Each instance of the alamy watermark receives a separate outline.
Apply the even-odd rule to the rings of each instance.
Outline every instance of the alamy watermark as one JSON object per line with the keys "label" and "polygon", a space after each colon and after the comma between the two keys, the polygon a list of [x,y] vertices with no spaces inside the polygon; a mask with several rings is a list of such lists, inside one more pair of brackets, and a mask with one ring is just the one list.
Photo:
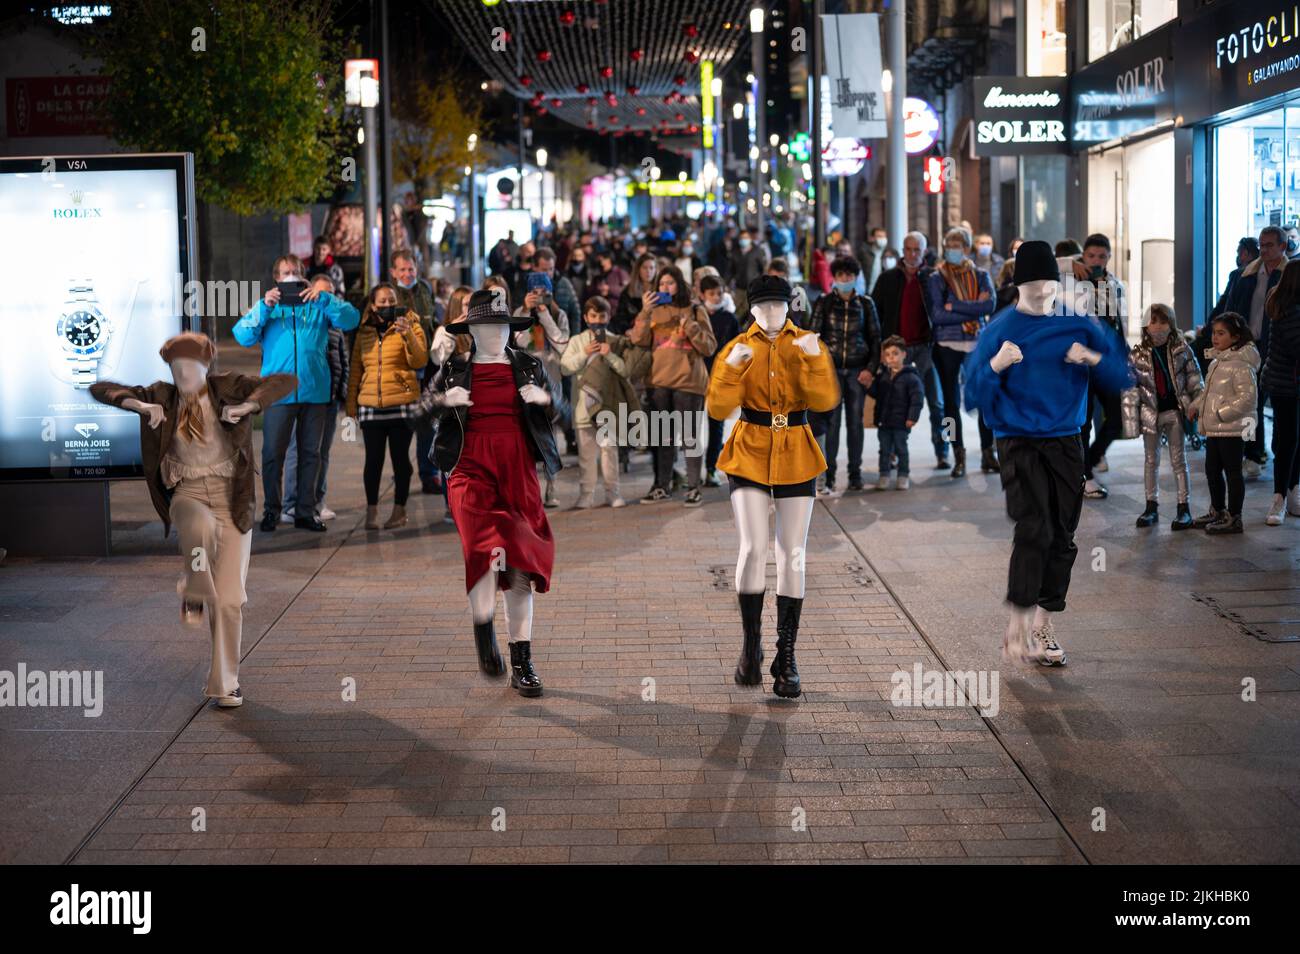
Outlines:
{"label": "alamy watermark", "polygon": [[948,671],[944,670],[927,670],[918,662],[913,665],[911,672],[899,670],[891,674],[891,703],[897,707],[922,707],[935,708],[976,706],[984,717],[994,718],[999,710],[999,673],[995,670]]}
{"label": "alamy watermark", "polygon": [[706,451],[701,437],[708,430],[705,411],[629,410],[626,404],[619,404],[618,411],[600,410],[595,417],[597,430],[596,439],[599,446],[641,446],[656,447],[681,446],[687,457],[699,457]]}
{"label": "alamy watermark", "polygon": [[28,670],[25,663],[19,663],[16,671],[0,670],[0,707],[60,707],[83,708],[85,718],[99,717],[103,710],[103,671],[56,671]]}

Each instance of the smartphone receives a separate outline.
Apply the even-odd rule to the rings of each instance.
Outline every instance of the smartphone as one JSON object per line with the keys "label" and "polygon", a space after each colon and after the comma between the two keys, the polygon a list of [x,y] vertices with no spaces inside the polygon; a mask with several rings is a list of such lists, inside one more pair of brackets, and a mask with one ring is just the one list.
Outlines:
{"label": "smartphone", "polygon": [[549,306],[553,289],[552,281],[549,275],[538,273],[529,273],[526,283],[526,292],[542,291],[546,295],[545,302]]}
{"label": "smartphone", "polygon": [[303,304],[301,294],[306,287],[305,283],[298,281],[277,281],[276,286],[280,293],[279,305],[295,306]]}
{"label": "smartphone", "polygon": [[603,344],[606,339],[606,329],[604,325],[593,326],[593,334],[595,342]]}
{"label": "smartphone", "polygon": [[668,305],[672,303],[673,296],[669,293],[665,292],[657,292],[656,303],[659,305]]}

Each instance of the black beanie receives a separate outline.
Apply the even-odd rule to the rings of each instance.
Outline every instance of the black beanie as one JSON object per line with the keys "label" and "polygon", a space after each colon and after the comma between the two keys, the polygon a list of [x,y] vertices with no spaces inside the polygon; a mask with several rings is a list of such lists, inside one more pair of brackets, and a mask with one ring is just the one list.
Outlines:
{"label": "black beanie", "polygon": [[766,275],[760,275],[750,282],[747,289],[747,300],[750,305],[768,301],[780,301],[788,304],[792,301],[793,295],[792,287],[788,281],[778,276]]}
{"label": "black beanie", "polygon": [[1018,285],[1041,280],[1060,281],[1059,267],[1052,247],[1045,241],[1034,240],[1022,243],[1017,249],[1014,261],[1013,284]]}

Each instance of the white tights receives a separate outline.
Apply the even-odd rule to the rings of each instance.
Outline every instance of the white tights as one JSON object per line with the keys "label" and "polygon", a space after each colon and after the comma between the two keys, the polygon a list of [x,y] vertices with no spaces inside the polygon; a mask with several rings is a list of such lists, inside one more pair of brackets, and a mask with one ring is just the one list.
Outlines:
{"label": "white tights", "polygon": [[[531,581],[527,574],[520,570],[506,569],[506,573],[511,587],[505,591],[505,616],[509,642],[530,641],[533,613],[533,593]],[[490,622],[494,618],[498,583],[497,570],[488,570],[474,585],[467,594],[472,617],[475,624]]]}
{"label": "white tights", "polygon": [[777,595],[803,598],[805,589],[806,541],[814,503],[813,497],[793,497],[773,500],[766,491],[752,487],[737,487],[730,496],[739,537],[739,547],[735,583],[737,593],[756,593],[764,591],[768,540],[769,506],[774,503],[776,511],[775,541],[777,568]]}

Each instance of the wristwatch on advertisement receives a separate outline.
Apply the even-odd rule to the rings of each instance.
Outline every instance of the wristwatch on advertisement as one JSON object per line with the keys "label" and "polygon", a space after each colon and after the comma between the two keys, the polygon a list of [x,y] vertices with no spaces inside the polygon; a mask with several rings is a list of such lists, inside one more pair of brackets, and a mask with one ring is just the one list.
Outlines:
{"label": "wristwatch on advertisement", "polygon": [[74,279],[69,282],[69,299],[65,304],[57,324],[57,333],[71,371],[74,388],[87,389],[97,378],[97,371],[112,331],[112,324],[101,311],[90,279]]}

